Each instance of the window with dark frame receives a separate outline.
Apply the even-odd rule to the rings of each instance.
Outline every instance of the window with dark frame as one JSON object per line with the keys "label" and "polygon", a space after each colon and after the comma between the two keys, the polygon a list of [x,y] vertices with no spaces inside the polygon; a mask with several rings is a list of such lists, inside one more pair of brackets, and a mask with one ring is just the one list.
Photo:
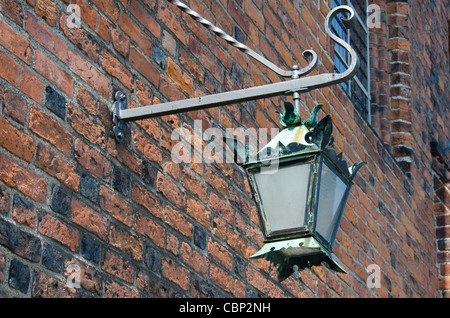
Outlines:
{"label": "window with dark frame", "polygon": [[[332,0],[332,8],[342,5],[348,5],[354,8],[356,19],[354,27],[348,30],[339,19],[334,19],[332,23],[332,30],[341,38],[346,40],[355,50],[358,55],[360,64],[357,72],[355,76],[352,80],[340,84],[353,103],[355,107],[366,121],[370,123],[370,86],[369,51],[369,31],[367,23],[367,0]],[[334,71],[339,74],[348,68],[350,57],[347,51],[339,44],[335,43],[334,52]]]}

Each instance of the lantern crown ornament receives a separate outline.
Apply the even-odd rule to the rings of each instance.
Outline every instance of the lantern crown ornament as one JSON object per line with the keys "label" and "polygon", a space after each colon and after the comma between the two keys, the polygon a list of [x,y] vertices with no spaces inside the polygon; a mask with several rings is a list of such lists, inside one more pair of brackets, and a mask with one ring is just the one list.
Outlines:
{"label": "lantern crown ornament", "polygon": [[333,257],[332,249],[354,177],[358,171],[366,162],[356,163],[351,166],[331,147],[334,140],[332,133],[332,119],[329,114],[319,121],[318,114],[323,105],[316,105],[308,119],[303,120],[292,103],[284,102],[284,112],[280,117],[280,124],[285,127],[268,144],[242,164],[247,173],[257,205],[265,239],[265,245],[250,258],[265,258],[278,267],[278,278],[280,282],[293,274],[295,265],[300,270],[309,267],[324,264],[332,270],[346,273]]}

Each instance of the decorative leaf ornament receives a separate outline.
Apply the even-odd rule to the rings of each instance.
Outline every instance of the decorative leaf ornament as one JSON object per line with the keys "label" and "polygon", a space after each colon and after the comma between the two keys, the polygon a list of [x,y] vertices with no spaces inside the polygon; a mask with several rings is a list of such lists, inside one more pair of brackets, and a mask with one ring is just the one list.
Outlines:
{"label": "decorative leaf ornament", "polygon": [[292,103],[288,101],[284,101],[284,113],[280,117],[280,122],[284,127],[297,126],[301,124],[305,125],[310,130],[314,128],[318,123],[318,114],[319,110],[323,107],[323,104],[319,104],[315,106],[310,116],[307,120],[302,120],[300,115]]}

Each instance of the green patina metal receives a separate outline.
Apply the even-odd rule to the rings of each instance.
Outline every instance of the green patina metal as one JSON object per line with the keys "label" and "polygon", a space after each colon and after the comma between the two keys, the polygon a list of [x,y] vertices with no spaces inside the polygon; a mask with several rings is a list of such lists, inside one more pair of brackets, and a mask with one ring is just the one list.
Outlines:
{"label": "green patina metal", "polygon": [[280,116],[280,122],[284,127],[276,137],[274,138],[256,154],[248,159],[243,165],[245,167],[255,164],[265,165],[274,160],[284,160],[303,155],[307,156],[312,154],[321,153],[325,155],[338,169],[342,173],[351,181],[359,170],[367,162],[356,163],[349,168],[347,163],[342,157],[342,153],[336,154],[336,150],[326,147],[331,147],[334,141],[332,133],[332,119],[331,115],[326,115],[322,120],[318,121],[318,112],[323,107],[323,103],[315,106],[310,116],[307,120],[303,121],[291,102],[284,102],[285,109],[284,113]]}
{"label": "green patina metal", "polygon": [[[320,163],[321,157],[326,158],[327,162],[331,163],[337,173],[346,179],[350,186],[357,172],[366,162],[358,163],[349,167],[347,163],[342,157],[342,153],[338,154],[331,147],[334,140],[332,133],[332,119],[329,114],[319,121],[318,114],[323,105],[319,104],[313,110],[308,119],[302,120],[293,104],[289,102],[284,102],[285,111],[280,117],[280,121],[284,128],[265,147],[241,165],[248,171],[271,165],[275,160],[281,164],[287,161],[303,160],[313,162],[313,174],[317,174]],[[316,196],[318,177],[313,177],[310,182],[316,183],[309,186],[308,203],[307,227],[306,231],[292,232],[288,231],[284,234],[266,239],[264,246],[249,258],[265,258],[277,267],[278,280],[282,281],[292,274],[296,265],[299,270],[309,267],[324,264],[331,269],[345,274],[345,270],[333,259],[332,242],[325,242],[321,237],[314,234],[313,229],[317,201]],[[254,188],[253,191],[262,217],[263,212],[262,203]],[[250,173],[249,175],[253,188],[254,182]],[[263,225],[266,221],[261,217]]]}

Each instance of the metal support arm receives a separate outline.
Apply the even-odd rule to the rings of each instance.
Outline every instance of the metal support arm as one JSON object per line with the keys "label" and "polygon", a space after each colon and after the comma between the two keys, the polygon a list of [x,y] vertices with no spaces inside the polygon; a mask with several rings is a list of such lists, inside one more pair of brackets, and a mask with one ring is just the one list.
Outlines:
{"label": "metal support arm", "polygon": [[312,57],[311,61],[307,67],[301,69],[297,66],[292,67],[291,71],[282,70],[261,56],[219,29],[177,0],[168,0],[179,7],[188,14],[231,44],[254,58],[282,76],[290,76],[292,80],[249,88],[182,100],[130,109],[125,109],[124,93],[117,92],[114,107],[114,130],[117,140],[122,141],[124,136],[125,122],[190,111],[215,107],[282,95],[292,94],[297,107],[299,107],[299,95],[311,90],[333,85],[349,80],[354,76],[357,70],[358,58],[353,48],[343,40],[331,32],[331,21],[340,13],[347,13],[351,15],[342,21],[346,27],[351,27],[354,16],[354,10],[348,6],[340,6],[330,11],[325,22],[326,33],[336,42],[347,50],[350,55],[350,66],[344,73],[327,73],[303,78],[299,77],[312,71],[317,63],[317,54],[309,49],[302,54],[306,57]]}

